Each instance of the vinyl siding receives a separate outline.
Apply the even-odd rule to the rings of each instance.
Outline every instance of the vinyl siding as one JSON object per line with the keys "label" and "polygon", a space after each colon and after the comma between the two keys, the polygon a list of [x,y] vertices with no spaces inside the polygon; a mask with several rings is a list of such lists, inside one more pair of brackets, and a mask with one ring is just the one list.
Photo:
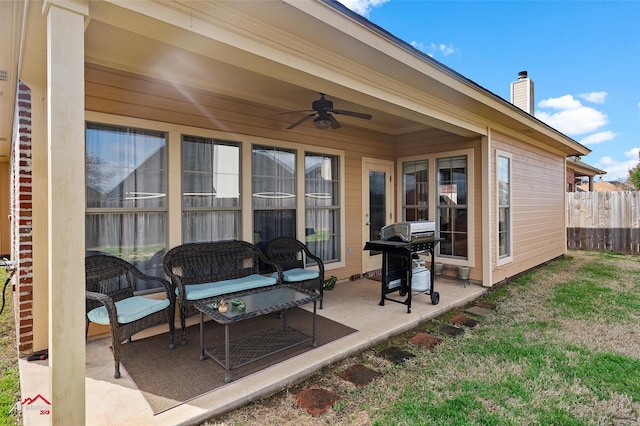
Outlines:
{"label": "vinyl siding", "polygon": [[496,149],[512,154],[512,204],[513,262],[496,267],[497,255],[497,215],[495,207],[491,215],[492,231],[492,253],[493,283],[498,282],[566,253],[565,223],[564,159],[560,157],[518,141],[513,138],[494,132],[492,136],[492,151],[490,157],[491,166],[492,206],[496,206]]}

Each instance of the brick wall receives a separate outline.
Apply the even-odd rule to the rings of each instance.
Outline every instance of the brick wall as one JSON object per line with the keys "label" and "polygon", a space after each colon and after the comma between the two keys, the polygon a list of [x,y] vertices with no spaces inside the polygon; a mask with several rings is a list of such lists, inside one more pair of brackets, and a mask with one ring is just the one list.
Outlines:
{"label": "brick wall", "polygon": [[567,168],[566,170],[566,174],[567,192],[574,192],[575,190],[575,172],[573,169]]}
{"label": "brick wall", "polygon": [[32,149],[31,128],[31,93],[29,87],[20,82],[18,93],[18,111],[16,119],[19,124],[18,128],[17,143],[12,146],[11,164],[10,168],[11,178],[10,200],[12,245],[12,259],[18,262],[14,282],[16,286],[15,298],[16,315],[18,323],[17,331],[18,351],[23,354],[31,353],[33,349],[33,269],[32,261],[33,257],[32,210],[32,164],[31,155]]}

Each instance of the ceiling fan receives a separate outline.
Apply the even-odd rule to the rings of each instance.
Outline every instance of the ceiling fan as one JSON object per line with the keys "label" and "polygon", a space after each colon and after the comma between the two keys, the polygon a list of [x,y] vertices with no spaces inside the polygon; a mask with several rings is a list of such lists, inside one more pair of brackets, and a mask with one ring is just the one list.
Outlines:
{"label": "ceiling fan", "polygon": [[321,98],[312,102],[312,110],[290,111],[281,114],[299,113],[302,112],[311,112],[309,114],[287,127],[288,130],[292,129],[303,123],[305,121],[316,115],[318,116],[313,120],[315,128],[322,129],[326,129],[330,127],[336,129],[342,126],[331,113],[336,114],[340,114],[365,119],[370,120],[373,115],[362,113],[343,110],[333,108],[333,102],[324,98],[326,94],[320,93]]}

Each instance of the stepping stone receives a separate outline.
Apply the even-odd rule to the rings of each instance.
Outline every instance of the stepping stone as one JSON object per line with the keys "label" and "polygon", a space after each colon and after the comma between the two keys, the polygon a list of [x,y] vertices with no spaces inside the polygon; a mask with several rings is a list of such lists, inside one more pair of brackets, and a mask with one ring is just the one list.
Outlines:
{"label": "stepping stone", "polygon": [[402,364],[406,360],[416,356],[408,352],[402,350],[396,347],[389,347],[379,352],[378,355],[387,360],[395,364]]}
{"label": "stepping stone", "polygon": [[343,371],[337,374],[341,378],[346,381],[350,382],[359,387],[362,387],[368,384],[376,378],[381,376],[382,374],[365,366],[361,364],[354,364]]}
{"label": "stepping stone", "polygon": [[433,349],[434,347],[442,342],[442,339],[425,333],[417,333],[414,337],[410,339],[411,343],[421,346],[423,346],[429,349]]}
{"label": "stepping stone", "polygon": [[455,337],[463,333],[464,331],[463,329],[453,326],[446,324],[440,324],[434,329],[439,332],[450,336]]}
{"label": "stepping stone", "polygon": [[450,320],[451,323],[455,325],[459,325],[466,326],[471,328],[476,326],[479,322],[475,320],[464,315],[459,313],[452,318]]}
{"label": "stepping stone", "polygon": [[465,310],[465,312],[482,317],[486,317],[490,315],[492,313],[489,310],[478,306],[474,306]]}
{"label": "stepping stone", "polygon": [[475,305],[482,308],[495,310],[497,308],[497,304],[495,303],[483,301],[478,301],[480,302],[476,302]]}
{"label": "stepping stone", "polygon": [[310,415],[315,416],[322,414],[332,408],[336,402],[342,399],[340,396],[328,390],[320,388],[314,387],[303,390],[295,395],[298,407],[307,411]]}

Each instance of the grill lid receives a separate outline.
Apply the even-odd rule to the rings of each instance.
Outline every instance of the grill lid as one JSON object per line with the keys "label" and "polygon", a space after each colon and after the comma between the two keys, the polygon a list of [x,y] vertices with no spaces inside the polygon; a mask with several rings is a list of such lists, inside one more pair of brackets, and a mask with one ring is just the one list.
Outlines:
{"label": "grill lid", "polygon": [[435,234],[435,221],[406,221],[384,226],[381,230],[381,237],[383,240],[396,239],[407,242],[413,242],[424,239],[434,238]]}

